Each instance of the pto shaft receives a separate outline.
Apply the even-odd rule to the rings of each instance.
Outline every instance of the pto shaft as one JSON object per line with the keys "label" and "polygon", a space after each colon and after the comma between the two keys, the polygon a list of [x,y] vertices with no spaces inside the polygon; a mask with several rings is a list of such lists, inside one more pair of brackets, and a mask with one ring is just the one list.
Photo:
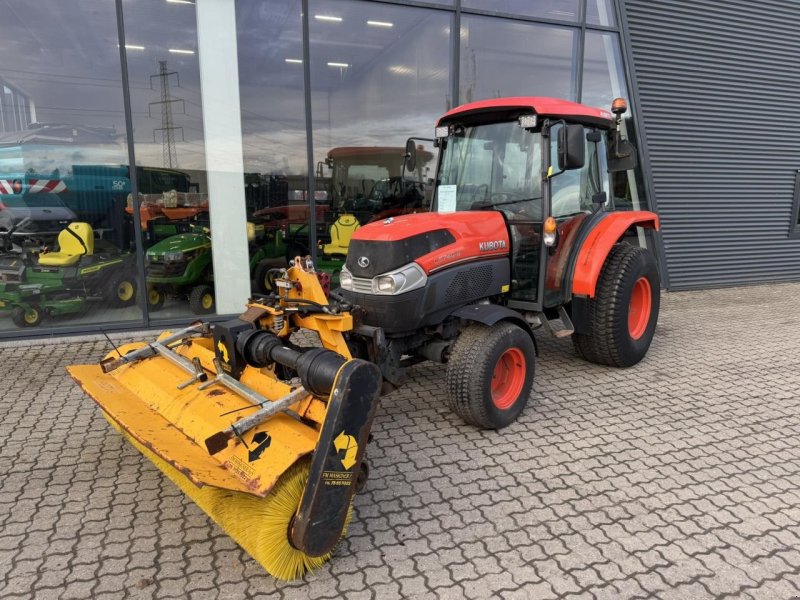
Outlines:
{"label": "pto shaft", "polygon": [[262,330],[252,330],[240,334],[236,340],[236,349],[250,366],[260,368],[277,363],[296,370],[301,379],[303,387],[314,395],[327,398],[333,388],[336,375],[346,359],[335,352],[321,348],[313,348],[302,352],[289,347],[275,334]]}

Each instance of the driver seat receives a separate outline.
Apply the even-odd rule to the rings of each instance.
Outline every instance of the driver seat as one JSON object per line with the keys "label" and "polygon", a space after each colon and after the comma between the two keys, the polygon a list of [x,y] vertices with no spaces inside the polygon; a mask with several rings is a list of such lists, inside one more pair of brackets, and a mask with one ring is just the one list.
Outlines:
{"label": "driver seat", "polygon": [[94,235],[91,226],[84,222],[73,222],[65,229],[60,232],[58,238],[59,252],[48,252],[40,255],[38,261],[40,265],[61,267],[75,265],[83,255],[92,255],[94,248]]}
{"label": "driver seat", "polygon": [[323,253],[326,255],[346,255],[348,251],[351,238],[353,234],[360,226],[359,222],[353,214],[343,214],[333,223],[330,229],[331,243],[323,245]]}

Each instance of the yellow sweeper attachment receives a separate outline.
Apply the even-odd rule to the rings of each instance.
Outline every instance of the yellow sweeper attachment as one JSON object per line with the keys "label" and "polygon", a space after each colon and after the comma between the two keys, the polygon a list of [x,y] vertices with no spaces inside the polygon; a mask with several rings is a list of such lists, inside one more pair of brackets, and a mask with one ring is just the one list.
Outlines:
{"label": "yellow sweeper attachment", "polygon": [[[104,416],[271,574],[280,579],[295,579],[328,560],[349,522],[352,497],[365,478],[364,453],[379,396],[381,380],[379,367],[351,356],[343,335],[354,326],[346,306],[328,303],[310,262],[298,258],[291,269],[273,272],[275,293],[251,302],[242,316],[223,323],[197,323],[181,331],[163,333],[156,342],[123,345],[97,365],[68,366],[69,373],[102,408]],[[288,338],[298,328],[317,331],[323,348],[296,347]]]}

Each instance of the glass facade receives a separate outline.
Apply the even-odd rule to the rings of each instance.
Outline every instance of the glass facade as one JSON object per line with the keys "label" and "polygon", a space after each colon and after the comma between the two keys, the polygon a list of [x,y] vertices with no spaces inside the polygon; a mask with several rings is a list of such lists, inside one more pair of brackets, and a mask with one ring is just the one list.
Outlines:
{"label": "glass facade", "polygon": [[[164,325],[203,315],[238,313],[249,294],[270,292],[270,271],[298,254],[316,253],[318,266],[336,279],[352,232],[364,223],[394,215],[429,209],[437,154],[431,139],[436,118],[457,104],[481,99],[518,95],[555,96],[607,108],[612,98],[628,95],[615,2],[611,0],[560,0],[547,2],[451,0],[405,2],[401,0],[118,0],[114,3],[2,0],[0,79],[0,338],[34,333]],[[633,173],[617,176],[612,194],[619,207],[645,207]],[[417,168],[409,173],[403,159],[409,138],[417,147]]]}

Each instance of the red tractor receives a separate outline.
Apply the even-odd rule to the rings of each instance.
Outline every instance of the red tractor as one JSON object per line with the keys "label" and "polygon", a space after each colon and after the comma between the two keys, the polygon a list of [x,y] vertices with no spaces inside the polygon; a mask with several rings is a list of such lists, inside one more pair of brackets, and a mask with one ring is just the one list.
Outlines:
{"label": "red tractor", "polygon": [[[355,355],[380,365],[385,382],[397,386],[404,379],[406,367],[426,359],[447,364],[448,405],[467,422],[484,428],[500,428],[514,421],[523,409],[532,389],[536,348],[534,329],[544,327],[559,337],[572,336],[577,353],[590,362],[619,367],[633,366],[645,356],[653,337],[659,311],[660,279],[654,254],[625,240],[636,235],[636,228],[659,229],[658,215],[643,211],[614,211],[607,192],[612,174],[636,167],[636,150],[619,129],[626,101],[615,99],[611,112],[553,98],[517,97],[476,102],[452,109],[437,122],[436,135],[439,156],[433,214],[409,214],[362,226],[352,237],[345,267],[341,273],[341,296],[353,307],[357,325],[347,339]],[[408,146],[408,168],[414,170],[414,144]]]}

